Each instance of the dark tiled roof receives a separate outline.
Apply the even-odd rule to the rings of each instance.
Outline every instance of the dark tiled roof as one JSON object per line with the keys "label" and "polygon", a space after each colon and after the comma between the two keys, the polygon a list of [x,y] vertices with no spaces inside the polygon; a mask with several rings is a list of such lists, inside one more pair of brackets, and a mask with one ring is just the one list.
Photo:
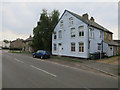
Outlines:
{"label": "dark tiled roof", "polygon": [[118,42],[112,41],[103,41],[106,43],[110,45],[116,46],[120,46],[120,44]]}
{"label": "dark tiled roof", "polygon": [[25,40],[23,41],[25,42],[34,40],[33,39],[33,37],[30,37]]}
{"label": "dark tiled roof", "polygon": [[97,23],[93,21],[84,19],[83,17],[70,11],[66,10],[64,11],[67,11],[73,15],[87,24],[89,24],[89,25],[99,29],[106,32],[113,33],[102,26]]}
{"label": "dark tiled roof", "polygon": [[117,42],[120,46],[120,40],[114,40],[114,42]]}

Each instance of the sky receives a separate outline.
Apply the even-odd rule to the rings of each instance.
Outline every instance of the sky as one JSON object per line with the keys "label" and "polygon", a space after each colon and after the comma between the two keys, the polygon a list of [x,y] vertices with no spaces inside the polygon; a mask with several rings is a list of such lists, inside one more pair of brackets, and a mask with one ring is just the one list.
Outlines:
{"label": "sky", "polygon": [[[118,2],[93,2],[88,2],[85,0],[87,2],[77,2],[79,1],[77,0],[75,0],[71,2],[66,1],[66,2],[63,0],[60,2],[53,2],[49,2],[45,0],[44,2],[37,2],[29,0],[31,1],[29,2],[22,2],[18,0],[18,2],[16,2],[13,0],[10,2],[7,0],[3,1],[5,2],[0,3],[0,41],[5,39],[10,40],[14,40],[18,38],[25,39],[29,37],[31,35],[33,35],[33,28],[37,25],[37,21],[39,20],[42,9],[47,9],[48,13],[50,13],[55,9],[59,10],[61,16],[65,9],[66,9],[71,11],[82,16],[82,14],[87,13],[88,13],[89,17],[89,19],[92,15],[95,19],[96,20],[94,21],[103,26],[115,34],[113,34],[113,39],[118,39]],[[76,2],[74,1],[78,1]]]}

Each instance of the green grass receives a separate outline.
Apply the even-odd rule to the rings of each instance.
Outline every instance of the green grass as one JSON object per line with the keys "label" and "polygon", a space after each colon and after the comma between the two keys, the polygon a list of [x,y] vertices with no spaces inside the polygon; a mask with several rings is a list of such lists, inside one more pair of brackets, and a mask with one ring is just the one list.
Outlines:
{"label": "green grass", "polygon": [[75,60],[72,58],[68,57],[56,56],[51,56],[51,59],[55,59],[67,61],[71,62],[75,62],[82,63],[81,61]]}
{"label": "green grass", "polygon": [[120,56],[120,55],[114,55],[116,56],[112,56],[108,57],[108,58]]}

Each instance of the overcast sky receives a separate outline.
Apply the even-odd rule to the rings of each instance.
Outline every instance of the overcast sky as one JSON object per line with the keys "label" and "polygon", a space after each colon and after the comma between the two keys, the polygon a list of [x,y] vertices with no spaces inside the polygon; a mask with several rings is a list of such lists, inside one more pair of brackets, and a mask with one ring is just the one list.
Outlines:
{"label": "overcast sky", "polygon": [[40,17],[40,13],[42,12],[42,9],[47,9],[49,13],[55,9],[58,9],[61,15],[63,13],[65,9],[69,10],[80,15],[85,14],[83,13],[88,13],[89,15],[89,19],[92,15],[94,17],[96,22],[101,25],[103,26],[114,33],[113,36],[114,39],[118,39],[118,3],[116,2],[25,2],[5,2],[1,4],[0,5],[2,8],[0,11],[0,17],[2,18],[2,22],[0,22],[0,28],[2,28],[2,31],[0,31],[0,37],[2,33],[2,38],[0,38],[0,40],[6,39],[11,40],[15,40],[16,38],[20,38],[24,39],[28,38],[30,34],[33,35],[33,29],[36,25],[36,24]]}

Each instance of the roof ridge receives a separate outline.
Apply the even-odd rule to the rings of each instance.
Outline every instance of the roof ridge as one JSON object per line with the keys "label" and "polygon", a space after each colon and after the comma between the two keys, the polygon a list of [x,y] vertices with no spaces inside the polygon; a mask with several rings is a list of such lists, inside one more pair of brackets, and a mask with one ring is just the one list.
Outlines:
{"label": "roof ridge", "polygon": [[67,11],[79,19],[88,24],[95,27],[100,29],[106,32],[113,33],[101,25],[94,21],[88,20],[90,19],[87,20],[85,19],[81,16],[80,15],[70,11],[66,9],[64,10]]}

